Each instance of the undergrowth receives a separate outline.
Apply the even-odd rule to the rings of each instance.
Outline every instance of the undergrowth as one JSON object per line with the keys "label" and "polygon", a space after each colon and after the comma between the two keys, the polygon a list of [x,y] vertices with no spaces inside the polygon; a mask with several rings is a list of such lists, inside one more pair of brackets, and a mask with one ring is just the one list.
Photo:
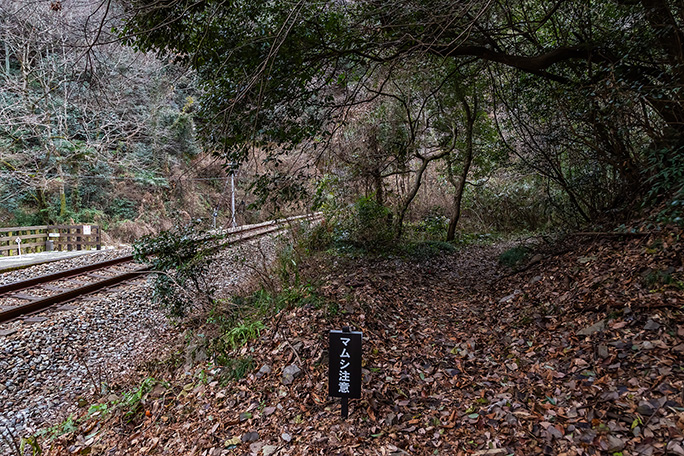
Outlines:
{"label": "undergrowth", "polygon": [[219,358],[219,365],[223,367],[223,370],[221,376],[221,383],[225,385],[229,381],[237,381],[245,377],[255,367],[253,358],[249,355],[248,357],[228,358],[221,360]]}
{"label": "undergrowth", "polygon": [[531,252],[530,248],[523,246],[517,246],[503,252],[499,257],[499,261],[502,265],[514,268],[520,265],[527,259]]}
{"label": "undergrowth", "polygon": [[138,240],[134,245],[134,257],[137,262],[149,264],[154,273],[153,302],[159,304],[166,309],[170,317],[183,318],[192,310],[203,305],[213,306],[215,302],[215,292],[207,277],[213,254],[218,247],[217,243],[221,240],[219,236],[211,236],[194,222],[183,226],[177,226],[172,230],[164,230],[156,236],[146,236]]}
{"label": "undergrowth", "polygon": [[118,398],[90,405],[87,412],[79,417],[70,415],[63,421],[51,427],[42,429],[35,434],[21,438],[21,455],[38,455],[43,453],[41,443],[50,442],[64,435],[76,432],[84,422],[94,418],[103,419],[116,412],[121,413],[122,418],[126,423],[136,422],[145,416],[145,403],[153,389],[158,385],[165,389],[169,388],[170,384],[148,376],[135,389],[123,392]]}

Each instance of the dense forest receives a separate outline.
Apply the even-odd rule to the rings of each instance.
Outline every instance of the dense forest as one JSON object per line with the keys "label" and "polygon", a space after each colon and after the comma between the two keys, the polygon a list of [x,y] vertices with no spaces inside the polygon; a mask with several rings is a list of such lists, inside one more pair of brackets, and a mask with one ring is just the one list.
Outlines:
{"label": "dense forest", "polygon": [[407,226],[453,241],[458,231],[519,231],[619,222],[656,207],[653,217],[665,221],[680,220],[684,166],[682,150],[682,7],[669,1],[551,2],[522,1],[510,2],[234,2],[229,9],[223,2],[69,1],[5,1],[0,5],[0,54],[2,66],[0,153],[3,178],[1,220],[5,226],[65,222],[100,223],[124,240],[171,226],[172,220],[209,219],[216,209],[229,220],[227,175],[238,170],[240,214],[246,222],[277,213],[317,209],[363,212],[384,238],[402,237]]}

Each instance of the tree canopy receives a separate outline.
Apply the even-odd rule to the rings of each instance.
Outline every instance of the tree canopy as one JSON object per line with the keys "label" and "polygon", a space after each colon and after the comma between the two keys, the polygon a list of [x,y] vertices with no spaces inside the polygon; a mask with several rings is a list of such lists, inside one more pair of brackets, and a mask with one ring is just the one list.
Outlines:
{"label": "tree canopy", "polygon": [[274,104],[285,105],[294,100],[310,100],[333,82],[340,83],[350,77],[361,78],[381,65],[390,67],[406,61],[433,55],[443,60],[475,58],[497,63],[559,83],[589,84],[612,78],[615,83],[640,92],[666,121],[674,124],[682,110],[678,99],[663,96],[683,81],[682,57],[681,4],[664,0],[580,2],[501,1],[472,0],[467,2],[406,0],[398,2],[376,0],[359,2],[283,1],[206,1],[176,0],[169,2],[128,0],[128,8],[135,13],[124,34],[131,33],[130,42],[143,49],[153,49],[192,65],[205,77],[206,88],[222,94],[223,98],[211,100],[218,109],[250,102],[263,108]]}
{"label": "tree canopy", "polygon": [[430,86],[434,95],[449,98],[456,85],[446,81],[464,78],[464,68],[478,64],[479,91],[493,101],[487,112],[495,121],[502,138],[521,162],[567,193],[570,207],[588,221],[610,208],[623,207],[643,196],[644,183],[648,181],[651,195],[670,189],[683,169],[684,107],[681,90],[684,83],[683,4],[666,0],[561,1],[515,0],[446,1],[442,0],[303,1],[174,1],[125,0],[130,19],[121,34],[130,44],[197,69],[203,90],[201,114],[206,141],[236,162],[244,158],[246,145],[286,149],[307,140],[325,144],[324,138],[346,121],[349,111],[385,95],[391,83],[406,84],[405,73],[435,75]]}

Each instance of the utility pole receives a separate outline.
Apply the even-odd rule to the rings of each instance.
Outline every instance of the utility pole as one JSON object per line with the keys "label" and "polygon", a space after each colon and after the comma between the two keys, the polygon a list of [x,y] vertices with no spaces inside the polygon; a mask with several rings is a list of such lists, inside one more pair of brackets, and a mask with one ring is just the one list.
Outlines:
{"label": "utility pole", "polygon": [[232,218],[231,225],[233,228],[237,227],[235,209],[235,197],[234,176],[234,171],[231,164],[231,208]]}

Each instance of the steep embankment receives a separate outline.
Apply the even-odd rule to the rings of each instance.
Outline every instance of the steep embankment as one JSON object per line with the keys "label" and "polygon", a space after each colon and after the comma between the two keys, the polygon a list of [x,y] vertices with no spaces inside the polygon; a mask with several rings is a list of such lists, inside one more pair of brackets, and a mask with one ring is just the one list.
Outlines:
{"label": "steep embankment", "polygon": [[[523,272],[513,274],[497,264],[497,247],[474,247],[420,263],[398,259],[329,259],[312,262],[307,268],[307,277],[321,279],[320,293],[339,306],[340,314],[330,315],[329,308],[301,307],[279,313],[256,340],[233,355],[253,357],[255,370],[239,381],[226,381],[227,369],[216,368],[207,361],[175,370],[167,385],[158,385],[139,398],[140,408],[119,407],[102,419],[100,410],[76,430],[54,441],[50,455],[81,451],[93,454],[259,454],[391,454],[568,455],[591,454],[684,454],[684,316],[682,231],[676,230],[655,235],[621,236],[575,236],[538,258]],[[363,397],[352,402],[348,421],[339,419],[339,402],[327,398],[326,332],[349,324],[364,332]],[[294,380],[282,374],[287,367]]]}

